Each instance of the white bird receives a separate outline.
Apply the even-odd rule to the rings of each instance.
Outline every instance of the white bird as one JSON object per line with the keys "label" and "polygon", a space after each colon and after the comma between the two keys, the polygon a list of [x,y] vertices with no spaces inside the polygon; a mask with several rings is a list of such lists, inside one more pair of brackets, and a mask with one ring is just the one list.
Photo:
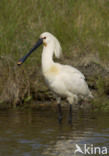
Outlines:
{"label": "white bird", "polygon": [[60,102],[61,97],[65,97],[70,105],[69,114],[69,120],[71,123],[72,109],[72,105],[78,102],[78,98],[87,98],[85,97],[93,98],[92,94],[91,93],[85,80],[85,76],[77,69],[69,65],[59,64],[61,63],[54,62],[53,57],[54,54],[56,58],[60,58],[62,54],[62,50],[59,42],[55,36],[48,32],[45,32],[40,35],[40,38],[34,47],[30,50],[28,54],[23,57],[23,58],[19,60],[18,65],[22,64],[33,51],[43,43],[42,60],[42,72],[46,82],[48,86],[58,97],[59,118],[60,122],[62,119],[62,114]]}

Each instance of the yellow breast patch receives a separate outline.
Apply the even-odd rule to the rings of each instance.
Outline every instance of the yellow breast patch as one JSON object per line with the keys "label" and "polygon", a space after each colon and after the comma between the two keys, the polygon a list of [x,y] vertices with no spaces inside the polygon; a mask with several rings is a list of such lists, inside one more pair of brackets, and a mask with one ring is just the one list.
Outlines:
{"label": "yellow breast patch", "polygon": [[59,73],[59,68],[53,65],[54,66],[51,66],[47,72],[47,74],[51,74],[56,75]]}

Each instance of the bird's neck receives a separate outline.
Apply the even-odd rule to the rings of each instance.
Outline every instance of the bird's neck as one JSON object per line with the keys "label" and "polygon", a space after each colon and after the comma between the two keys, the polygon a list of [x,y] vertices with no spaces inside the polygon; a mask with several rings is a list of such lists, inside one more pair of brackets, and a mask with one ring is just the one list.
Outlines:
{"label": "bird's neck", "polygon": [[47,72],[52,65],[54,64],[53,57],[53,45],[51,44],[43,47],[42,58],[42,70],[43,72]]}

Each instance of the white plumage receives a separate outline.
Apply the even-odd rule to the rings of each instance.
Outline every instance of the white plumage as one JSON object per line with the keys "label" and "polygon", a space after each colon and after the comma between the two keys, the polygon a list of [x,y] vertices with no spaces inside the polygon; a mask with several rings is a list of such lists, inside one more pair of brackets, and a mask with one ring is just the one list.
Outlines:
{"label": "white plumage", "polygon": [[[59,42],[51,33],[47,32],[40,34],[40,38],[35,45],[24,57],[19,60],[17,64],[20,65],[29,57],[31,53],[43,43],[42,61],[42,72],[49,88],[60,97],[65,97],[69,103],[70,104],[69,115],[69,121],[71,124],[72,120],[72,104],[77,103],[79,97],[82,98],[90,97],[91,98],[93,97],[89,89],[84,76],[80,71],[73,67],[68,65],[65,65],[54,62],[53,57],[54,54],[56,56],[54,57],[60,58],[62,54],[62,50]],[[59,121],[63,120],[62,119],[62,114],[60,102],[60,98],[58,98],[57,103],[58,101],[59,117]]]}
{"label": "white plumage", "polygon": [[70,104],[77,103],[78,101],[78,97],[93,97],[89,89],[84,76],[80,71],[73,67],[72,66],[60,64],[53,61],[53,54],[59,59],[62,54],[62,52],[61,47],[59,42],[51,33],[45,32],[40,35],[40,38],[43,38],[43,43],[44,43],[42,55],[42,72],[44,76],[47,83],[48,87],[58,95],[61,97],[66,97],[68,101]]}

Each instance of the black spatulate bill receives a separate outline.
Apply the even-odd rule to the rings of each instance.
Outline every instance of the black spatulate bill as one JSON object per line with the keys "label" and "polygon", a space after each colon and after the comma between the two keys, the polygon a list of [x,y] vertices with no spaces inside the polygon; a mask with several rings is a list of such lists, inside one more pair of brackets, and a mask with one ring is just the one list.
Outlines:
{"label": "black spatulate bill", "polygon": [[32,52],[36,49],[43,43],[43,39],[39,39],[33,48],[22,58],[18,61],[17,65],[20,65],[25,62],[26,59],[30,56]]}

